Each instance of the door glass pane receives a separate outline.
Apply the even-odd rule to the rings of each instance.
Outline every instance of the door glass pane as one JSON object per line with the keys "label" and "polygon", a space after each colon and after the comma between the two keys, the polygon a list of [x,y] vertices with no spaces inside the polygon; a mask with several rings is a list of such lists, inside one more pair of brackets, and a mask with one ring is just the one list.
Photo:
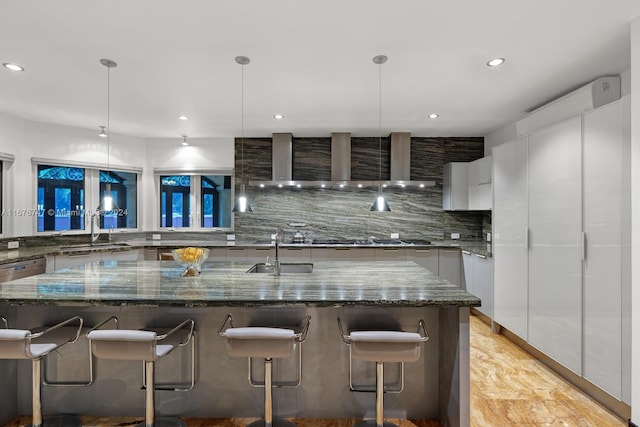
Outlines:
{"label": "door glass pane", "polygon": [[162,193],[160,210],[161,214],[161,227],[190,227],[189,217],[191,213],[190,208],[191,177],[187,175],[173,175],[171,176],[160,176]]}
{"label": "door glass pane", "polygon": [[84,188],[85,170],[82,168],[45,165],[38,165],[38,189],[37,196],[38,218],[38,231],[84,230]]}
{"label": "door glass pane", "polygon": [[[99,173],[100,178],[101,210],[106,212],[100,218],[100,227],[108,229],[121,228],[137,228],[137,174],[117,171],[108,171],[100,170]],[[103,200],[106,196],[110,196],[113,202],[112,209],[106,211]]]}

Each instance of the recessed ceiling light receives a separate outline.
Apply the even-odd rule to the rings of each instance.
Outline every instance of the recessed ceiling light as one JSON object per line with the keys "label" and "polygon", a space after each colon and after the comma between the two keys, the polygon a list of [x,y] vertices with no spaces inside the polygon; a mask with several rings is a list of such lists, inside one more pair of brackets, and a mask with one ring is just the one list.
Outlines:
{"label": "recessed ceiling light", "polygon": [[3,66],[8,69],[12,71],[24,71],[24,68],[16,64],[10,63],[3,63]]}
{"label": "recessed ceiling light", "polygon": [[280,120],[284,118],[284,115],[282,114],[276,114],[275,113],[274,118]]}
{"label": "recessed ceiling light", "polygon": [[430,119],[435,119],[439,117],[439,114],[435,113],[432,113],[427,116]]}
{"label": "recessed ceiling light", "polygon": [[177,119],[185,121],[189,120],[191,119],[187,116],[185,115],[181,115],[177,117],[179,118]]}
{"label": "recessed ceiling light", "polygon": [[496,67],[502,65],[506,61],[505,58],[496,58],[489,60],[486,64],[487,66],[492,67]]}

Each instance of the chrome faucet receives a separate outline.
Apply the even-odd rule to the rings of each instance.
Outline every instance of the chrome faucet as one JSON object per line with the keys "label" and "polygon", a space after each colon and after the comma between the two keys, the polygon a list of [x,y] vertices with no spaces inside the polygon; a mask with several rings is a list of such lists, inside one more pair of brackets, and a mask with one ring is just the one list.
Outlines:
{"label": "chrome faucet", "polygon": [[279,246],[283,238],[283,230],[280,226],[276,231],[275,238],[275,256],[273,264],[273,276],[280,276],[281,271],[280,267],[279,250]]}

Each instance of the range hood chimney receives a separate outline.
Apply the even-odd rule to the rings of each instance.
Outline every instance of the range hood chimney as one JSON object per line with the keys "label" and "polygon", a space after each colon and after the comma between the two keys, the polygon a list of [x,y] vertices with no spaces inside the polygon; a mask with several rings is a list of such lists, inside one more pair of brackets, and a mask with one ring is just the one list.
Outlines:
{"label": "range hood chimney", "polygon": [[[381,184],[380,180],[362,180],[352,181],[351,176],[351,132],[333,132],[331,136],[331,181],[319,180],[292,180],[293,154],[292,133],[272,133],[272,179],[268,181],[249,181],[249,186],[270,187],[345,188],[377,188]],[[411,181],[410,177],[411,143],[411,136],[409,132],[392,132],[390,136],[391,146],[390,171],[390,180],[382,182],[382,185],[392,188],[417,187],[421,188],[436,186],[436,181]]]}
{"label": "range hood chimney", "polygon": [[331,177],[332,181],[351,181],[351,134],[347,132],[342,132],[340,133],[331,133]]}
{"label": "range hood chimney", "polygon": [[390,181],[410,181],[410,175],[411,136],[409,132],[392,132],[390,135],[391,155],[390,170]]}
{"label": "range hood chimney", "polygon": [[272,133],[272,180],[277,181],[292,181],[292,133]]}

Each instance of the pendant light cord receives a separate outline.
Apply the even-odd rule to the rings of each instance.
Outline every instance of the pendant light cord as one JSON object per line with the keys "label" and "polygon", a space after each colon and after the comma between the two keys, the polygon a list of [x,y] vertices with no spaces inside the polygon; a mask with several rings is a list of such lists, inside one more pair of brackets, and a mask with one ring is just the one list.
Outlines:
{"label": "pendant light cord", "polygon": [[382,63],[379,64],[379,186],[381,186],[381,141],[382,133],[381,129],[382,111],[382,98],[381,93],[382,89],[381,78],[381,71]]}
{"label": "pendant light cord", "polygon": [[[244,63],[241,66],[241,177],[242,185],[244,186]],[[244,192],[244,187],[243,188],[243,194]]]}
{"label": "pendant light cord", "polygon": [[107,76],[107,174],[110,179],[110,68],[112,67],[107,66],[108,75]]}

